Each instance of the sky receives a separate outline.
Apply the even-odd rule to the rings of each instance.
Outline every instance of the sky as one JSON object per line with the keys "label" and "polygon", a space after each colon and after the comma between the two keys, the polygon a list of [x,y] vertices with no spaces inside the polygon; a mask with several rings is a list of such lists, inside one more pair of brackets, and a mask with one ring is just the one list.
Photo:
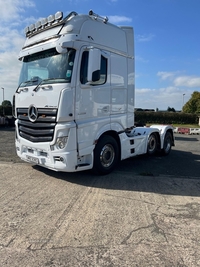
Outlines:
{"label": "sky", "polygon": [[107,16],[110,22],[116,25],[131,26],[134,28],[135,58],[135,108],[166,110],[169,107],[181,110],[183,105],[190,99],[191,95],[194,91],[200,91],[200,0],[5,0],[0,0],[0,103],[2,103],[3,99],[11,101],[17,87],[21,65],[18,57],[20,50],[24,43],[25,39],[24,31],[25,27],[35,22],[44,17],[54,14],[58,11],[63,11],[64,15],[68,14],[72,11],[82,14],[88,14],[90,9],[102,16]]}

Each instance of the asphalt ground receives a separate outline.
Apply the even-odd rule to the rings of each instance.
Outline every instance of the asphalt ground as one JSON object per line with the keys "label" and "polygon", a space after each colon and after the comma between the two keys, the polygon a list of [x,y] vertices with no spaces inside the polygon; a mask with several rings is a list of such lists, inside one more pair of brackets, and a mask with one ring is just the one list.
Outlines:
{"label": "asphalt ground", "polygon": [[0,128],[0,266],[65,266],[69,267],[84,266],[110,266],[145,267],[150,266],[181,267],[200,266],[200,135],[175,135],[176,145],[168,156],[164,157],[158,155],[150,157],[146,155],[122,161],[112,173],[106,176],[95,176],[90,172],[66,173],[56,172],[22,162],[16,155],[14,144],[14,128]]}

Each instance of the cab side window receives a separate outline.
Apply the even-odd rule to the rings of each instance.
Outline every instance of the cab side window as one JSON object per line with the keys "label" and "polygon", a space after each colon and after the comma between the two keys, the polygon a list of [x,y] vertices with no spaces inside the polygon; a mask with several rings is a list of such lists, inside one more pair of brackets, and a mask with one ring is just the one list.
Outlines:
{"label": "cab side window", "polygon": [[[88,59],[89,53],[88,51],[84,51],[82,55],[81,65],[80,74],[80,80],[81,84],[86,84],[87,82],[87,77],[88,63]],[[106,83],[107,79],[107,58],[101,55],[101,64],[100,75],[100,79],[97,81],[89,83],[94,86],[97,85],[101,85]]]}
{"label": "cab side window", "polygon": [[80,74],[80,80],[81,84],[86,84],[87,82],[87,75],[88,63],[88,59],[89,53],[88,51],[84,51],[82,55],[81,65]]}

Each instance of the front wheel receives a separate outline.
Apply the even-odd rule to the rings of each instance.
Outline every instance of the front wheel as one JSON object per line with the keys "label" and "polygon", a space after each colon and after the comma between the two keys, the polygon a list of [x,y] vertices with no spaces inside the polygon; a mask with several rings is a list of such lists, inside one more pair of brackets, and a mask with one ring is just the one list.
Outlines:
{"label": "front wheel", "polygon": [[168,131],[165,135],[163,147],[162,152],[163,155],[168,155],[170,153],[172,145],[172,134],[169,132]]}
{"label": "front wheel", "polygon": [[102,137],[101,137],[96,146],[94,150],[94,160],[93,169],[96,173],[105,175],[106,174],[110,173],[115,167],[119,159],[119,148],[117,143],[115,139],[111,136],[106,135]]}

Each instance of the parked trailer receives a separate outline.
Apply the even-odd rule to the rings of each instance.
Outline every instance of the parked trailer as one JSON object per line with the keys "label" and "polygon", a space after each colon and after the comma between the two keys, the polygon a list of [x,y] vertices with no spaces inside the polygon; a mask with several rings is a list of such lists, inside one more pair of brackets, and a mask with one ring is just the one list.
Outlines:
{"label": "parked trailer", "polygon": [[182,127],[175,127],[174,129],[174,133],[184,134],[193,135],[198,134],[196,135],[200,134],[200,128],[196,128]]}
{"label": "parked trailer", "polygon": [[5,117],[1,117],[0,115],[0,125],[5,125],[6,123]]}

